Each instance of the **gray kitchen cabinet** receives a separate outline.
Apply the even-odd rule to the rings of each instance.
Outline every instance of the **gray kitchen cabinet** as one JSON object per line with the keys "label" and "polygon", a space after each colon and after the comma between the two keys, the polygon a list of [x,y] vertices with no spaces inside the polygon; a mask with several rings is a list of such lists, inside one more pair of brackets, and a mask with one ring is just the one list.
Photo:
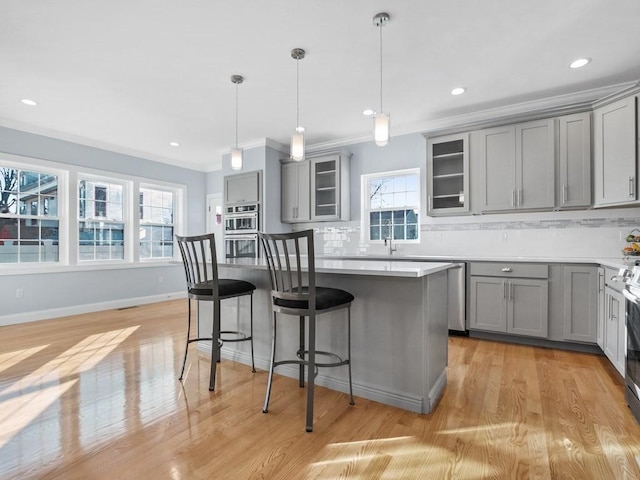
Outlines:
{"label": "gray kitchen cabinet", "polygon": [[597,342],[598,304],[598,276],[596,267],[582,266],[574,266],[564,265],[563,270],[563,287],[564,295],[563,320],[564,340],[592,343]]}
{"label": "gray kitchen cabinet", "polygon": [[311,220],[316,221],[349,220],[350,212],[349,189],[349,168],[350,154],[343,152],[331,152],[315,156],[308,156],[310,167]]}
{"label": "gray kitchen cabinet", "polygon": [[604,350],[604,329],[606,316],[605,311],[605,306],[606,302],[605,295],[605,271],[603,267],[598,267],[597,272],[598,280],[598,303],[597,326],[596,342],[600,348]]}
{"label": "gray kitchen cabinet", "polygon": [[591,154],[591,112],[585,112],[576,114],[558,117],[558,190],[557,195],[559,208],[567,208],[590,207],[592,202],[591,173],[592,169]]}
{"label": "gray kitchen cabinet", "polygon": [[625,299],[622,293],[625,284],[617,277],[617,271],[610,268],[605,268],[605,291],[604,295],[605,299],[605,312],[603,348],[604,353],[619,373],[624,377],[625,373],[626,337],[626,306]]}
{"label": "gray kitchen cabinet", "polygon": [[310,221],[310,165],[309,161],[303,161],[301,162],[287,162],[281,164],[281,221],[284,223],[292,223]]}
{"label": "gray kitchen cabinet", "polygon": [[427,179],[428,183],[427,200],[427,215],[431,216],[444,215],[451,215],[461,213],[468,213],[470,209],[469,188],[469,133],[427,138]]}
{"label": "gray kitchen cabinet", "polygon": [[636,144],[638,140],[637,115],[637,100],[634,95],[594,109],[594,206],[602,206],[619,205],[634,203],[638,200],[637,187],[637,167]]}
{"label": "gray kitchen cabinet", "polygon": [[469,329],[546,338],[548,333],[548,265],[483,263],[470,263],[470,306]]}
{"label": "gray kitchen cabinet", "polygon": [[239,174],[231,175],[224,177],[224,201],[225,205],[231,205],[245,203],[259,203],[261,198],[261,175],[260,171],[253,171]]}
{"label": "gray kitchen cabinet", "polygon": [[480,176],[478,185],[481,191],[479,211],[484,212],[529,209],[552,209],[555,205],[555,131],[553,118],[528,122],[483,130],[479,132],[480,146],[477,172]]}

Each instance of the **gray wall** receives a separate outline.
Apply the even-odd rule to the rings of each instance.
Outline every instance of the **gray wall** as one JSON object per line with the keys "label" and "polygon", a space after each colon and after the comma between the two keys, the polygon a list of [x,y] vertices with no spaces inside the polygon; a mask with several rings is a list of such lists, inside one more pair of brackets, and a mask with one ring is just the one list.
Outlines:
{"label": "gray wall", "polygon": [[[118,307],[125,307],[184,295],[184,275],[182,264],[145,266],[129,266],[121,268],[58,272],[60,273],[3,275],[0,269],[0,292],[2,292],[3,308],[0,317],[0,325],[22,322]],[[7,128],[0,126],[0,152],[110,172],[187,185],[186,233],[203,231],[205,223],[206,173],[131,156]],[[18,287],[24,290],[24,298],[16,298],[15,292]]]}

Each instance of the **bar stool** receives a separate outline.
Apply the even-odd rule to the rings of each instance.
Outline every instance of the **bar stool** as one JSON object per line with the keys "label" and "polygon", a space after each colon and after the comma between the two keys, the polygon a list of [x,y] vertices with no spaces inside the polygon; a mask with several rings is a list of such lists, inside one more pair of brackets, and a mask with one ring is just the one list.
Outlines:
{"label": "bar stool", "polygon": [[[320,367],[331,367],[348,366],[349,382],[350,404],[354,406],[351,369],[351,329],[350,306],[355,297],[350,293],[340,289],[316,286],[313,229],[304,231],[284,234],[273,234],[259,233],[265,253],[272,289],[271,293],[273,315],[271,356],[267,389],[263,408],[263,412],[267,414],[275,366],[289,364],[299,364],[299,385],[304,388],[304,371],[307,366],[307,395],[306,432],[313,431],[314,381]],[[316,350],[316,319],[319,315],[340,309],[347,309],[347,358],[343,359],[334,353]],[[296,359],[275,360],[278,321],[277,313],[299,316],[299,347],[296,354]],[[309,327],[307,344],[305,346],[305,318],[308,318]],[[316,355],[328,357],[329,362],[316,362]],[[305,266],[307,275],[307,283],[303,282]]]}
{"label": "bar stool", "polygon": [[[200,341],[212,341],[211,368],[209,391],[215,390],[216,363],[220,360],[220,348],[224,342],[242,342],[249,341],[251,346],[251,353],[252,371],[255,372],[253,333],[253,293],[256,288],[254,284],[244,280],[226,279],[219,278],[218,273],[214,233],[195,236],[175,236],[182,256],[187,281],[188,315],[187,341],[179,380],[183,379],[189,344]],[[232,330],[221,330],[220,308],[221,300],[249,295],[250,299],[250,334]],[[213,302],[213,329],[211,337],[200,337],[200,301],[208,301]],[[196,336],[191,338],[191,299],[198,301]]]}

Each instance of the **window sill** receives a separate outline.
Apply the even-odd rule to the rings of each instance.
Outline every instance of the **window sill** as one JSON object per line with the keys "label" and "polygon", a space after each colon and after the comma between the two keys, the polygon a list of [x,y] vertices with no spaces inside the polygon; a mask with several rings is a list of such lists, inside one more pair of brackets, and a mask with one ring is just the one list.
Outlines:
{"label": "window sill", "polygon": [[49,274],[73,272],[86,272],[106,270],[122,270],[144,268],[173,267],[182,266],[182,262],[173,259],[160,261],[147,261],[136,263],[125,262],[113,263],[98,263],[71,265],[44,264],[28,265],[23,264],[19,266],[11,264],[0,265],[0,276],[30,275]]}

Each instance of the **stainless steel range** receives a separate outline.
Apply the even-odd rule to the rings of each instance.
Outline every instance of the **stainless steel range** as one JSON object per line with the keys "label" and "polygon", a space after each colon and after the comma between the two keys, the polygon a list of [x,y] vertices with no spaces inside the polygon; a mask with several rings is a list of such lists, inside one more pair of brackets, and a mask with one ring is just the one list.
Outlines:
{"label": "stainless steel range", "polygon": [[629,406],[636,420],[640,423],[640,266],[636,266],[630,269],[622,269],[619,274],[625,281],[625,289],[623,293],[625,297],[626,309],[626,323],[627,337],[625,369],[625,381],[626,385],[625,396]]}

